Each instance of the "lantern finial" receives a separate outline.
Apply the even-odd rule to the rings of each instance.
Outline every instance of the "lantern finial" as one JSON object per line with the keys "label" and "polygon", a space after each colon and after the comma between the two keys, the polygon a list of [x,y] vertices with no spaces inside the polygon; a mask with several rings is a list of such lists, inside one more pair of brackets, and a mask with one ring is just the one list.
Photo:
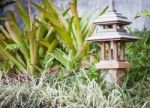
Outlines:
{"label": "lantern finial", "polygon": [[111,11],[115,12],[116,11],[115,8],[115,4],[114,0],[109,0],[109,11]]}

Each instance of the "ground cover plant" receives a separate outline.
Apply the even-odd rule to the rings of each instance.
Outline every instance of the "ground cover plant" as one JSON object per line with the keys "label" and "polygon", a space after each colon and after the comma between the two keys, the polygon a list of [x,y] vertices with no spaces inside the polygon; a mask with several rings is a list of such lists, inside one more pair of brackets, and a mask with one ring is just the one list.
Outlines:
{"label": "ground cover plant", "polygon": [[90,79],[88,75],[85,73],[90,73],[90,71],[82,69],[81,69],[79,74],[75,76],[69,77],[64,79],[60,79],[50,75],[48,72],[43,72],[43,73],[40,78],[36,79],[32,78],[29,79],[31,80],[23,80],[23,82],[6,76],[4,81],[3,77],[0,83],[1,88],[0,89],[1,94],[0,95],[0,104],[2,108],[27,108],[25,107],[32,108],[71,108],[105,108],[109,107],[122,108],[148,108],[150,104],[149,101],[149,91],[148,87],[150,86],[149,81],[140,77],[140,78],[144,80],[141,80],[131,83],[134,85],[130,86],[129,85],[131,80],[133,79],[126,79],[123,86],[120,88],[116,88],[116,87],[109,90],[106,89],[102,79],[99,83],[94,80],[95,79]]}

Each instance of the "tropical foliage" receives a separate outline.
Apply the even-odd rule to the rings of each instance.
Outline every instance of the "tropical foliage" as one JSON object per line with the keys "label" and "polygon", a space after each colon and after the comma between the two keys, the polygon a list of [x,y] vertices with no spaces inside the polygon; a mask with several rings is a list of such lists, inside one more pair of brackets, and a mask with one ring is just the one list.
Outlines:
{"label": "tropical foliage", "polygon": [[[27,11],[22,5],[19,1],[16,1],[17,5],[16,10],[22,21],[23,28],[18,25],[17,20],[15,14],[11,11],[8,12],[8,20],[5,25],[6,30],[0,25],[1,35],[1,43],[0,47],[1,51],[2,61],[8,60],[11,68],[16,68],[20,71],[29,71],[34,74],[40,71],[46,67],[54,61],[54,62],[59,61],[68,71],[74,68],[75,69],[81,65],[81,60],[86,60],[86,56],[89,52],[89,43],[85,41],[88,36],[91,36],[96,26],[89,23],[89,19],[83,18],[78,17],[77,5],[77,1],[73,0],[70,4],[68,9],[64,12],[60,12],[54,5],[51,1],[47,0],[43,0],[43,6],[33,3],[36,8],[40,10],[41,14],[32,19],[31,4],[29,4],[29,14]],[[101,13],[100,15],[104,13],[107,8],[107,6]],[[53,48],[55,50],[52,52]]]}
{"label": "tropical foliage", "polygon": [[52,51],[53,47],[54,49],[58,43],[58,42],[54,37],[56,34],[54,29],[48,26],[48,27],[46,30],[41,23],[40,25],[36,20],[32,20],[31,18],[31,14],[26,11],[26,10],[19,1],[15,1],[17,2],[16,12],[17,11],[20,16],[21,19],[24,27],[23,28],[19,26],[18,22],[17,24],[17,19],[15,15],[12,11],[7,12],[8,20],[5,24],[5,28],[1,26],[0,27],[1,34],[0,47],[1,51],[0,54],[2,58],[0,59],[3,61],[8,61],[8,64],[12,65],[10,66],[17,69],[22,72],[27,71],[34,73],[38,72],[41,67],[42,69],[42,64],[40,60],[44,60],[48,53]]}
{"label": "tropical foliage", "polygon": [[[64,17],[61,13],[52,3],[52,1],[44,0],[43,1],[43,3],[45,7],[43,7],[35,3],[34,4],[37,9],[46,17],[50,25],[55,29],[58,34],[59,42],[63,44],[63,47],[60,49],[56,49],[51,55],[56,59],[63,65],[64,65],[67,70],[69,70],[77,68],[77,65],[81,66],[80,65],[82,60],[86,60],[87,56],[86,55],[91,52],[89,52],[89,45],[90,45],[86,40],[87,37],[91,36],[94,31],[95,27],[95,25],[89,23],[89,19],[87,19],[84,17],[79,17],[77,9],[77,0],[72,0],[69,5],[70,12]],[[99,14],[101,15],[106,11],[107,7]]]}

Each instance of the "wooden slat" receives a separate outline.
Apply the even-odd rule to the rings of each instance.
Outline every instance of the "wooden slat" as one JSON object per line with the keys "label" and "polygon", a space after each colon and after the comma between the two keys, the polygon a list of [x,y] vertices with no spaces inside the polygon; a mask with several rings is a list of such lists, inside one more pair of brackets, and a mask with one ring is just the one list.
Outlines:
{"label": "wooden slat", "polygon": [[125,58],[125,42],[123,41],[124,42],[120,42],[120,60],[123,60],[124,62]]}
{"label": "wooden slat", "polygon": [[118,46],[117,41],[111,41],[111,48],[113,51],[113,58],[114,60],[118,60]]}
{"label": "wooden slat", "polygon": [[106,51],[105,42],[100,42],[101,50],[101,60],[105,60],[106,58]]}
{"label": "wooden slat", "polygon": [[108,46],[108,59],[111,60],[113,59],[113,53],[111,49],[111,45],[109,41]]}

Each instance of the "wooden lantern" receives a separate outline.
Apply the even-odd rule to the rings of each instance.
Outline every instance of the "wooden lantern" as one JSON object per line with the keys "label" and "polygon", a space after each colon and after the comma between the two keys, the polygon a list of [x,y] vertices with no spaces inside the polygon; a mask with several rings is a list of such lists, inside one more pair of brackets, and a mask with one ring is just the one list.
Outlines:
{"label": "wooden lantern", "polygon": [[121,14],[116,12],[115,8],[114,4],[115,6],[114,0],[109,0],[109,8],[107,12],[102,16],[93,22],[96,24],[102,27],[102,29],[99,34],[97,34],[87,39],[89,41],[97,42],[100,44],[101,50],[101,61],[95,65],[99,69],[109,70],[108,71],[108,73],[105,78],[108,81],[117,84],[117,85],[120,84],[124,77],[127,69],[128,69],[132,66],[126,61],[125,54],[125,46],[126,42],[131,42],[136,40],[139,38],[129,35],[127,32],[124,27],[125,25],[129,25],[131,22],[128,21],[127,17],[125,17]]}

